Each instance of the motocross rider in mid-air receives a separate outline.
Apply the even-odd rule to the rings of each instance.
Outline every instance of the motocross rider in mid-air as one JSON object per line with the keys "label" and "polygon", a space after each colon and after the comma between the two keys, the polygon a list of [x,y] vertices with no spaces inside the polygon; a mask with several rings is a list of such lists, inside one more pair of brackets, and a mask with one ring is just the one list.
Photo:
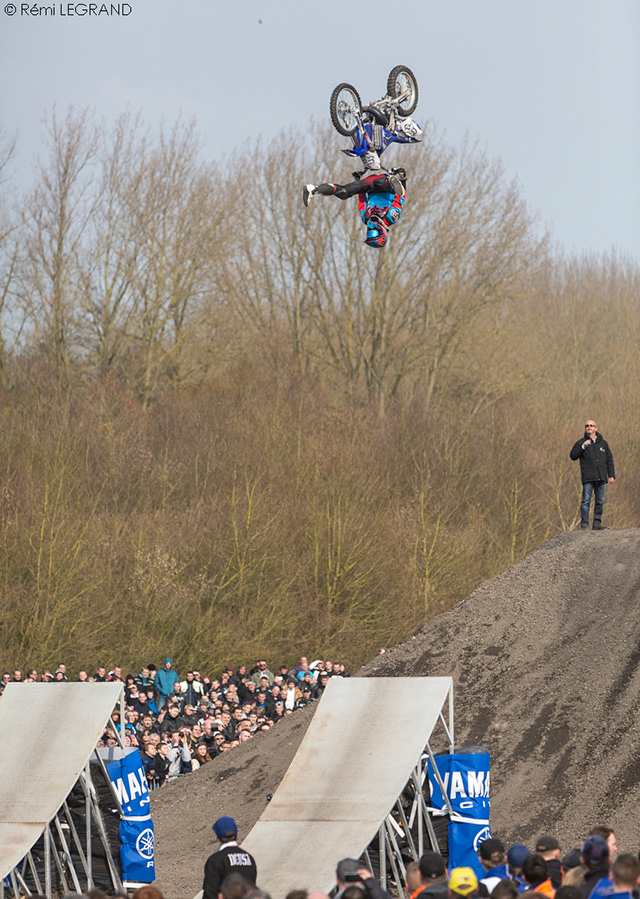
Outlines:
{"label": "motocross rider in mid-air", "polygon": [[[357,194],[360,213],[367,228],[366,245],[381,248],[386,245],[388,238],[388,229],[399,220],[405,199],[407,175],[404,168],[387,169],[382,166],[379,152],[371,149],[361,157],[365,167],[364,171],[353,172],[353,176],[355,180],[344,185],[328,183],[318,185],[308,184],[303,187],[303,203],[308,207],[313,197],[317,194],[325,196],[335,196],[339,199],[344,200]],[[411,139],[420,139],[421,129],[411,118],[399,120],[397,130]]]}

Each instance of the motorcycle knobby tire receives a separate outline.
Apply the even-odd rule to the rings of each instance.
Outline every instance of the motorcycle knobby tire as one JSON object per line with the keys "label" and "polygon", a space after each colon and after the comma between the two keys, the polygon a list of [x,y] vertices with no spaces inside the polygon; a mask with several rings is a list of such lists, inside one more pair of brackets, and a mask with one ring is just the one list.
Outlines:
{"label": "motorcycle knobby tire", "polygon": [[[346,117],[341,112],[341,105],[346,102],[351,106],[357,109],[360,115],[362,110],[362,105],[360,97],[355,87],[348,83],[341,83],[335,87],[332,93],[330,101],[330,114],[332,123],[334,127],[342,136],[349,137],[355,134],[358,129],[358,119],[353,115]],[[339,100],[341,94],[344,96]],[[348,118],[353,120],[351,123]]]}
{"label": "motorcycle knobby tire", "polygon": [[418,104],[418,86],[416,77],[411,70],[406,66],[400,65],[394,67],[389,74],[387,84],[387,95],[392,98],[397,96],[399,93],[397,81],[402,77],[409,83],[411,89],[410,94],[397,109],[397,114],[401,117],[408,117],[414,112]]}

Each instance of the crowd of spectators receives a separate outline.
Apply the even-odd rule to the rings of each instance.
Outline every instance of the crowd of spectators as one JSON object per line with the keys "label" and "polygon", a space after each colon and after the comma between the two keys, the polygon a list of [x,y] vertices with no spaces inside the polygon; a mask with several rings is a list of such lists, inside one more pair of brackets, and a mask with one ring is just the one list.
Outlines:
{"label": "crowd of spectators", "polygon": [[[618,852],[614,830],[603,826],[595,828],[562,857],[558,840],[552,836],[540,836],[532,850],[520,843],[513,844],[507,852],[501,841],[491,837],[479,845],[478,857],[482,874],[470,867],[448,868],[446,857],[429,850],[418,860],[407,865],[404,899],[542,899],[638,899],[640,884],[640,861],[637,852]],[[206,861],[204,883],[204,899],[273,899],[260,885],[260,861],[245,853],[235,840],[226,842],[221,838],[221,849]],[[334,899],[393,899],[360,860],[345,858],[337,862]],[[291,889],[284,899],[329,899],[328,893],[301,887]],[[144,885],[135,890],[132,899],[164,899],[163,894],[153,885]],[[94,889],[82,894],[69,894],[63,899],[109,899],[104,892]],[[243,866],[233,860],[242,856],[249,860],[251,867]],[[221,861],[225,851],[236,853]],[[127,899],[118,895],[111,899]]]}
{"label": "crowd of spectators", "polygon": [[455,899],[458,895],[468,899],[516,899],[521,896],[525,899],[599,899],[616,896],[620,899],[639,899],[640,875],[640,859],[637,852],[619,852],[614,831],[607,826],[597,826],[562,856],[559,840],[549,834],[539,837],[532,849],[521,843],[515,843],[507,850],[499,839],[489,838],[479,844],[478,858],[482,873],[478,874],[471,868],[458,868],[448,873],[445,859],[436,852],[426,852],[419,861],[408,866],[405,887],[406,899]]}
{"label": "crowd of spectators", "polygon": [[[149,787],[155,789],[169,780],[194,770],[272,727],[282,718],[320,698],[330,678],[351,676],[343,664],[319,659],[310,663],[306,657],[301,657],[299,663],[291,668],[283,664],[273,673],[261,657],[250,670],[245,664],[226,665],[219,677],[204,676],[197,670],[187,671],[183,679],[174,668],[170,657],[158,668],[151,663],[136,674],[124,674],[121,666],[115,664],[111,670],[99,665],[91,676],[85,669],[78,672],[78,682],[121,682],[124,686],[124,745],[139,747]],[[46,670],[39,676],[37,670],[4,672],[0,686],[0,696],[7,682],[65,682],[69,680],[66,664],[59,664],[53,672]],[[117,746],[119,741],[114,729],[121,731],[120,713],[117,709],[97,746]]]}

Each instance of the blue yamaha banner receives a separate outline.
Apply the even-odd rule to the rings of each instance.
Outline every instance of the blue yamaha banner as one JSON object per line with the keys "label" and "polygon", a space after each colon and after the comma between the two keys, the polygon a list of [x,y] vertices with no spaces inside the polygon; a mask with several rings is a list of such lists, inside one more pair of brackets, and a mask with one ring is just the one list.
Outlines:
{"label": "blue yamaha banner", "polygon": [[134,749],[121,759],[107,763],[107,770],[118,797],[124,818],[120,825],[119,832],[121,843],[120,851],[124,881],[147,883],[155,881],[154,847],[155,843],[154,828],[150,813],[150,802],[148,788],[139,751]]}
{"label": "blue yamaha banner", "polygon": [[[435,762],[452,810],[451,818],[448,828],[449,856],[449,868],[464,866],[472,867],[480,877],[486,875],[477,857],[478,845],[492,835],[489,826],[490,802],[489,794],[490,782],[490,755],[485,751],[435,756]],[[448,810],[442,791],[435,777],[432,765],[429,760],[428,773],[431,798],[430,812],[435,815],[447,814]]]}

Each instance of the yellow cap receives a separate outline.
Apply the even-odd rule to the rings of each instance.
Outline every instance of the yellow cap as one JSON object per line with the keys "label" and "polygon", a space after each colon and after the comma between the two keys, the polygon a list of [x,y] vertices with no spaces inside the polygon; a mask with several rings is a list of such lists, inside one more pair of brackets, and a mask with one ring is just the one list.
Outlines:
{"label": "yellow cap", "polygon": [[478,890],[478,880],[475,873],[471,867],[459,867],[453,869],[450,873],[448,883],[450,890],[464,896],[468,896]]}

